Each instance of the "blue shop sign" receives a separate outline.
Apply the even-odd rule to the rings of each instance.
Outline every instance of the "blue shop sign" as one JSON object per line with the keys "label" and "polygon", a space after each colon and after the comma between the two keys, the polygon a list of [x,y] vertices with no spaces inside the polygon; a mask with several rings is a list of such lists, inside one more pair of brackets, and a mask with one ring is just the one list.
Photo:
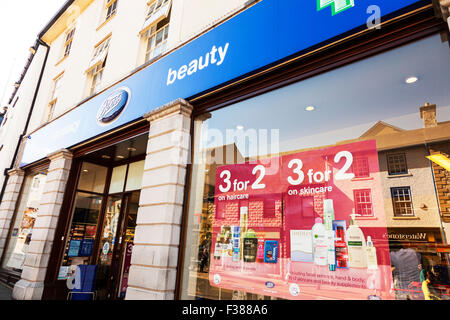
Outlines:
{"label": "blue shop sign", "polygon": [[245,77],[286,60],[367,28],[375,12],[380,12],[382,19],[386,20],[431,3],[430,0],[263,0],[253,6],[135,74],[131,76],[33,133],[29,136],[24,151],[21,166],[32,163],[61,148],[68,148],[140,119],[147,112],[179,98],[190,99]]}

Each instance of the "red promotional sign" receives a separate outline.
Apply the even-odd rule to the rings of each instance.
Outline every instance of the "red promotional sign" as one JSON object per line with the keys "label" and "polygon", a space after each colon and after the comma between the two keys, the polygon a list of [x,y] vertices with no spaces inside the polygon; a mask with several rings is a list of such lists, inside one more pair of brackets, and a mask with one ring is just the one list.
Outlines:
{"label": "red promotional sign", "polygon": [[296,153],[256,162],[223,166],[216,170],[215,211],[210,270],[210,281],[211,285],[233,290],[238,290],[290,299],[310,299],[318,297],[328,299],[366,299],[373,297],[390,299],[391,276],[389,250],[386,238],[386,226],[377,151],[375,141],[365,141],[355,143]]}

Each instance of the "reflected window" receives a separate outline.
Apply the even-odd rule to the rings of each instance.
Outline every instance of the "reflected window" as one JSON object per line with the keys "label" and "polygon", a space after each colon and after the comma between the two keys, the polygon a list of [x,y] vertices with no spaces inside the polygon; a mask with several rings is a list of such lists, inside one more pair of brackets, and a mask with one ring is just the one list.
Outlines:
{"label": "reflected window", "polygon": [[410,187],[401,187],[397,188],[391,188],[392,199],[394,212],[394,216],[412,216],[414,215],[412,203],[411,191]]}
{"label": "reflected window", "polygon": [[397,153],[395,154],[391,154],[387,155],[388,171],[390,175],[407,174],[408,172],[406,157],[406,153]]}

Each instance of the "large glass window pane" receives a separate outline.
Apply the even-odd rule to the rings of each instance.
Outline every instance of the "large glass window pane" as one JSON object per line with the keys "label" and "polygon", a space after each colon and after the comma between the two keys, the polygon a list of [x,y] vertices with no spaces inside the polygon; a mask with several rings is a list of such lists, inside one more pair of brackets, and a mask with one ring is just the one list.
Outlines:
{"label": "large glass window pane", "polygon": [[45,171],[35,175],[25,177],[22,193],[20,196],[19,204],[12,228],[2,265],[3,268],[16,271],[21,271],[23,267],[26,253],[27,254],[36,218],[39,212],[39,208],[42,197],[47,176],[46,170]]}
{"label": "large glass window pane", "polygon": [[123,192],[124,187],[127,168],[127,165],[124,165],[113,168],[110,185],[109,192],[110,194],[114,193]]}
{"label": "large glass window pane", "polygon": [[81,169],[80,176],[78,184],[78,190],[80,190],[98,193],[103,193],[104,191],[107,172],[107,167],[100,166],[92,163],[84,162]]}
{"label": "large glass window pane", "polygon": [[134,162],[129,165],[129,166],[126,185],[126,191],[137,190],[141,189],[143,173],[144,169],[145,162],[143,159],[142,161]]}
{"label": "large glass window pane", "polygon": [[97,226],[102,203],[102,197],[97,195],[82,192],[78,192],[76,196],[72,220],[67,238],[65,252],[62,265],[62,269],[66,271],[61,273],[60,277],[64,278],[64,275],[71,273],[69,267],[81,264],[90,264],[92,256],[95,238],[97,231]]}
{"label": "large glass window pane", "polygon": [[450,287],[449,266],[450,206],[448,202],[450,147],[450,91],[447,84],[450,71],[450,51],[447,43],[442,43],[439,34],[424,39],[197,117],[194,124],[194,159],[190,185],[183,279],[181,294],[182,299],[274,299],[430,299],[429,291],[442,299],[450,299],[450,294],[444,288]]}

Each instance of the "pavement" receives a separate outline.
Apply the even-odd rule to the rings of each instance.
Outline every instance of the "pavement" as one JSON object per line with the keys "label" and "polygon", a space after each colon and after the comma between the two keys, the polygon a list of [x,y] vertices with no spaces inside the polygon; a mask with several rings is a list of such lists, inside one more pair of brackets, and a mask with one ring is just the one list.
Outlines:
{"label": "pavement", "polygon": [[12,300],[11,295],[12,297],[12,289],[8,287],[2,283],[0,283],[0,300]]}

